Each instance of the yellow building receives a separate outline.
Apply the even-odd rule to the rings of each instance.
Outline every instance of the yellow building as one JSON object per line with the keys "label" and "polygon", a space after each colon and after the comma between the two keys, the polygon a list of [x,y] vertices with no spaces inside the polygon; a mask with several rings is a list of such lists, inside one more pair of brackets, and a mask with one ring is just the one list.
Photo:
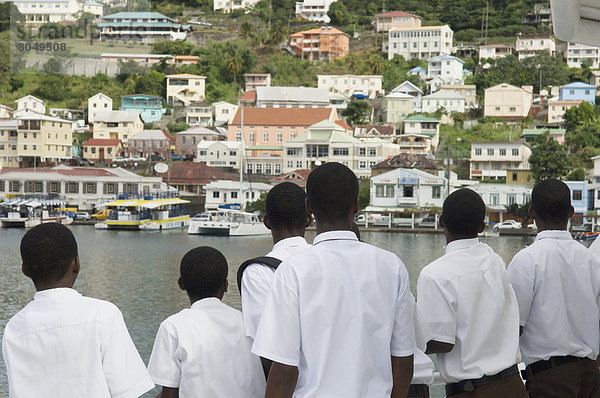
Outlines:
{"label": "yellow building", "polygon": [[5,168],[10,167],[19,167],[18,161],[17,146],[18,142],[17,121],[13,119],[11,120],[0,120],[0,165]]}
{"label": "yellow building", "polygon": [[385,111],[386,115],[385,120],[386,123],[400,123],[410,114],[414,112],[413,107],[413,97],[407,94],[399,93],[393,93],[385,96]]}
{"label": "yellow building", "polygon": [[175,106],[186,106],[190,103],[204,101],[205,97],[205,83],[206,77],[192,74],[173,74],[166,76],[167,103],[172,104]]}
{"label": "yellow building", "polygon": [[129,138],[130,138],[141,132],[144,128],[144,123],[138,111],[98,111],[95,116],[93,126],[93,139],[119,139],[125,146]]}
{"label": "yellow building", "polygon": [[17,149],[17,153],[22,163],[22,167],[29,167],[71,158],[72,134],[72,130],[71,121],[34,113],[30,113],[17,119],[18,124],[17,129],[18,136]]}
{"label": "yellow building", "polygon": [[506,184],[514,184],[521,185],[529,187],[533,187],[534,183],[533,172],[529,169],[506,169]]}

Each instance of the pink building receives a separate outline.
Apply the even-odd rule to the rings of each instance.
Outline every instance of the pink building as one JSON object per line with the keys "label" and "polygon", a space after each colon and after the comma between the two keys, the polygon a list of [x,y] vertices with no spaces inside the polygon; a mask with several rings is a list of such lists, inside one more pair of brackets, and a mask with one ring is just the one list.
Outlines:
{"label": "pink building", "polygon": [[[256,147],[256,153],[252,155],[259,155],[263,151],[282,150],[284,143],[305,133],[309,126],[326,119],[335,122],[340,119],[335,108],[261,108],[252,107],[248,108],[239,108],[232,122],[228,127],[228,141],[242,141],[242,136],[246,147]],[[242,111],[243,109],[243,135],[241,125]]]}

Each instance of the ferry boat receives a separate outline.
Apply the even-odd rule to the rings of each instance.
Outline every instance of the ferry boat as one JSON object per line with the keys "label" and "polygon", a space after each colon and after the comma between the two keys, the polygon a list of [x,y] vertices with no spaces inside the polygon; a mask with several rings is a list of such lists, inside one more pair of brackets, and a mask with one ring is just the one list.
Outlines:
{"label": "ferry boat", "polygon": [[191,219],[187,234],[195,235],[241,236],[267,235],[271,233],[258,218],[257,214],[245,212],[239,210],[223,209],[208,211],[197,215]]}
{"label": "ferry boat", "polygon": [[19,198],[14,198],[6,202],[0,204],[0,227],[5,228],[30,228],[45,223],[60,223],[66,225],[70,225],[74,219],[64,212],[58,209],[64,206],[64,202],[54,198],[32,197],[21,197]]}
{"label": "ferry boat", "polygon": [[118,195],[115,201],[104,204],[103,206],[110,210],[108,218],[103,222],[95,224],[96,229],[121,230],[152,230],[157,231],[189,227],[190,219],[186,206],[189,202],[180,198],[175,193],[169,192],[165,193],[140,195]]}

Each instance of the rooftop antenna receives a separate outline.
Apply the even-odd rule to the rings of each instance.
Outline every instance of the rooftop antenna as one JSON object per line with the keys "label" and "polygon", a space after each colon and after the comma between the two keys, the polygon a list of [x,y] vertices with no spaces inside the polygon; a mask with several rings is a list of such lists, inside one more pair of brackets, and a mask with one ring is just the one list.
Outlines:
{"label": "rooftop antenna", "polygon": [[385,0],[383,0],[382,11],[382,12],[386,12],[385,4]]}

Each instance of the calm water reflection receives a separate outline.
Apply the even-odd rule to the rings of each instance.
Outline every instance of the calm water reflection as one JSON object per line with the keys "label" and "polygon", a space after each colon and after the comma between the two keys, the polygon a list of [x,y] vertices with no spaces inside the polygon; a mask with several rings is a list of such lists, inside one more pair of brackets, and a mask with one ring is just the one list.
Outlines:
{"label": "calm water reflection", "polygon": [[[99,231],[89,226],[72,226],[78,242],[82,269],[75,288],[84,295],[111,301],[121,309],[133,339],[145,363],[149,359],[155,334],[161,321],[168,316],[188,306],[187,295],[179,290],[176,283],[180,259],[187,250],[197,246],[206,245],[215,247],[225,254],[230,265],[229,274],[230,288],[223,301],[234,307],[240,309],[240,299],[237,290],[235,273],[239,264],[248,258],[265,254],[273,246],[270,237],[233,238],[189,236],[183,231],[147,233]],[[25,230],[0,230],[0,265],[3,271],[0,277],[0,333],[10,317],[30,301],[35,291],[30,281],[20,273],[19,242]],[[426,264],[443,254],[445,241],[442,235],[397,234],[365,232],[362,237],[365,241],[394,252],[404,261],[409,271],[413,293],[419,272]],[[531,237],[491,237],[482,239],[501,255],[507,263],[516,252],[532,241]],[[8,396],[8,391],[4,363],[0,360],[0,396]],[[314,238],[314,232],[307,235],[309,242]]]}

